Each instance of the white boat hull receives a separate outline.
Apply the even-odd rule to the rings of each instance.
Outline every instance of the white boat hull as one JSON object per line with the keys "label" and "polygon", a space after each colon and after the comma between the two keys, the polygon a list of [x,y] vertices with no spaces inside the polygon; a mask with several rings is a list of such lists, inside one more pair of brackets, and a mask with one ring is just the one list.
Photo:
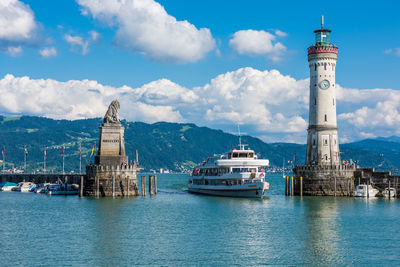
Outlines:
{"label": "white boat hull", "polygon": [[30,192],[31,188],[32,187],[21,187],[20,190],[20,192]]}
{"label": "white boat hull", "polygon": [[78,191],[49,191],[45,194],[52,195],[78,195]]}
{"label": "white boat hull", "polygon": [[[355,195],[353,196],[358,197],[369,197],[371,198],[376,197],[376,196],[379,192],[380,191],[376,189],[371,186],[366,187],[366,185],[362,185],[361,184],[362,188],[358,188],[361,186],[356,186]],[[368,189],[368,193],[367,191]]]}
{"label": "white boat hull", "polygon": [[12,191],[12,187],[13,188],[17,186],[3,186],[1,189],[1,191]]}
{"label": "white boat hull", "polygon": [[258,182],[256,183],[241,185],[219,186],[215,186],[188,184],[188,191],[191,193],[203,194],[207,195],[220,196],[233,197],[256,198],[262,198],[266,190],[269,190],[269,184],[266,182]]}

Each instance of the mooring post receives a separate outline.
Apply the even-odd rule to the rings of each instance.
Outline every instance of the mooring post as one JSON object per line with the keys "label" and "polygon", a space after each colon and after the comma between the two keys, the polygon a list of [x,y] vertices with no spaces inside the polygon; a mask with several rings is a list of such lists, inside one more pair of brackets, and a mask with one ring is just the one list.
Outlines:
{"label": "mooring post", "polygon": [[156,195],[157,193],[157,175],[154,175],[154,191]]}
{"label": "mooring post", "polygon": [[79,196],[82,197],[83,197],[83,176],[81,176],[80,179],[80,186],[79,190],[80,190]]}
{"label": "mooring post", "polygon": [[153,194],[153,176],[151,175],[149,175],[149,193],[151,197]]}
{"label": "mooring post", "polygon": [[300,176],[300,195],[302,198],[303,194],[303,178],[304,177]]}
{"label": "mooring post", "polygon": [[285,181],[285,196],[289,195],[288,194],[288,176],[286,176],[284,177]]}
{"label": "mooring post", "polygon": [[367,198],[369,198],[369,181],[367,184]]}
{"label": "mooring post", "polygon": [[146,196],[146,176],[141,176],[141,182],[142,196]]}
{"label": "mooring post", "polygon": [[115,175],[113,175],[112,178],[112,197],[115,197]]}
{"label": "mooring post", "polygon": [[336,177],[335,175],[334,186],[334,191],[335,189],[334,194],[335,198],[336,196],[337,182]]}
{"label": "mooring post", "polygon": [[291,176],[291,196],[294,196],[294,178],[295,177]]}
{"label": "mooring post", "polygon": [[390,183],[390,179],[388,179],[388,185],[389,197],[389,201],[391,198],[391,194]]}

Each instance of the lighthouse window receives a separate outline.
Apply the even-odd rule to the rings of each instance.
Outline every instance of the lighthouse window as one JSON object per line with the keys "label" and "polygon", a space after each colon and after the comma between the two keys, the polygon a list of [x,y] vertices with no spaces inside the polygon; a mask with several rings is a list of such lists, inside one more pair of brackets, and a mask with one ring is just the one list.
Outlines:
{"label": "lighthouse window", "polygon": [[328,156],[326,154],[325,156],[325,160],[327,161],[328,160]]}
{"label": "lighthouse window", "polygon": [[324,141],[325,146],[326,145],[328,145],[328,140],[326,138]]}
{"label": "lighthouse window", "polygon": [[327,64],[325,62],[324,67],[324,69],[327,70]]}
{"label": "lighthouse window", "polygon": [[325,122],[327,122],[327,115],[325,113]]}
{"label": "lighthouse window", "polygon": [[317,66],[318,65],[314,64],[314,70],[317,70]]}

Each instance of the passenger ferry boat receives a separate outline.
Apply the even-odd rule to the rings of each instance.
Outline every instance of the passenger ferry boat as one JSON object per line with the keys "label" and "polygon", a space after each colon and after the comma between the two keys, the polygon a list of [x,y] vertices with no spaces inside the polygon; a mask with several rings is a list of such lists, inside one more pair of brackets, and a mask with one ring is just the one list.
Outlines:
{"label": "passenger ferry boat", "polygon": [[269,165],[269,159],[259,159],[253,150],[245,149],[245,145],[239,144],[239,150],[235,149],[223,154],[210,157],[193,169],[188,185],[188,191],[192,193],[220,196],[258,198],[262,198],[266,190],[269,190],[269,184],[265,179],[265,167]]}

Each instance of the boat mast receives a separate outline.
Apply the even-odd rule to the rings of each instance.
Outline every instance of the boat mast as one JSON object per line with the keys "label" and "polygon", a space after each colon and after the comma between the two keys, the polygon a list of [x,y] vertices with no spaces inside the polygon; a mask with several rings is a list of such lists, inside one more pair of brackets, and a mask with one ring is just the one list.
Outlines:
{"label": "boat mast", "polygon": [[241,137],[240,129],[240,125],[238,123],[238,131],[239,145],[239,150],[244,150],[244,148],[246,145],[247,144],[242,144]]}

